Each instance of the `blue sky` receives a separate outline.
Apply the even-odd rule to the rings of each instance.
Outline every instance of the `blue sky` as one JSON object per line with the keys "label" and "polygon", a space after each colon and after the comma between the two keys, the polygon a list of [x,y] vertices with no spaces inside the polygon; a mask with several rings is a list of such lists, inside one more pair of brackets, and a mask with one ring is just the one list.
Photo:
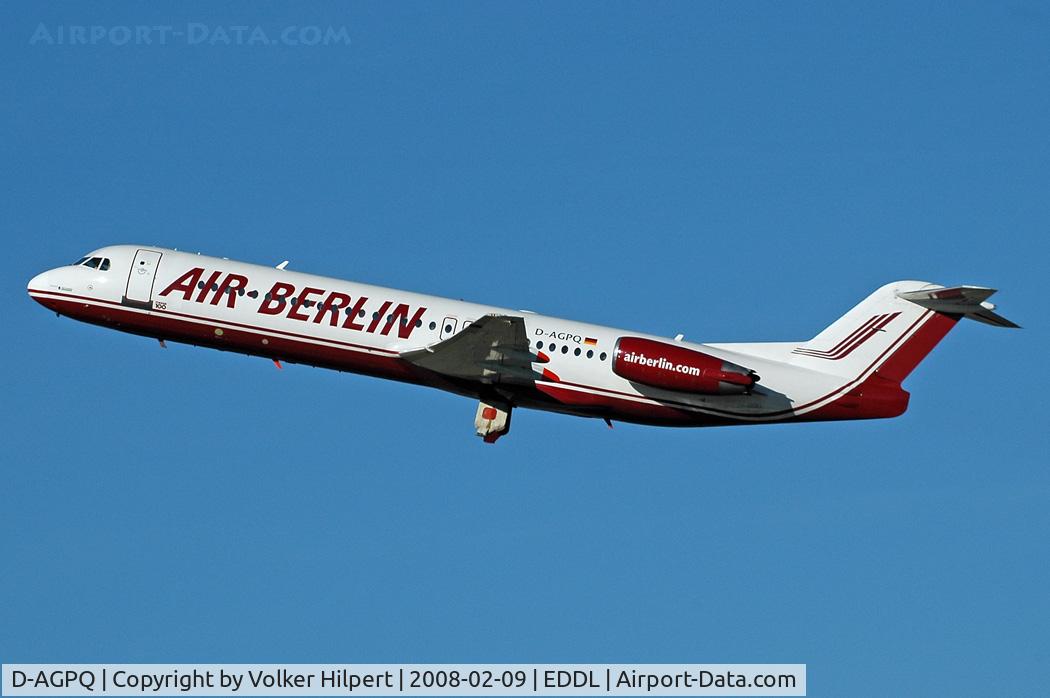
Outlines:
{"label": "blue sky", "polygon": [[[243,3],[0,4],[0,229],[6,242],[3,503],[0,509],[0,660],[19,661],[807,662],[811,695],[1034,695],[1045,691],[1050,655],[1045,291],[1050,217],[1050,13],[1043,4],[899,4],[855,9],[837,4]],[[308,271],[703,341],[795,340],[809,338],[882,283],[904,278],[998,286],[1002,313],[1026,327],[1018,333],[964,322],[907,381],[912,408],[896,421],[666,431],[518,411],[511,434],[492,448],[472,435],[473,403],[436,391],[296,366],[277,373],[267,361],[154,342],[53,317],[24,294],[28,278],[96,247],[118,242],[153,243]],[[272,37],[288,26],[347,27],[350,45],[308,46],[193,43],[60,45],[29,41],[39,26],[258,25]]]}

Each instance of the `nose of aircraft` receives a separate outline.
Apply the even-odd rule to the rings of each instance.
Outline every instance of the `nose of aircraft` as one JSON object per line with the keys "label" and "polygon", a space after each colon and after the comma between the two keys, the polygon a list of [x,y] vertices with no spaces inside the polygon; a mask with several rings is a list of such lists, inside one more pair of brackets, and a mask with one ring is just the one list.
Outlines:
{"label": "nose of aircraft", "polygon": [[45,307],[58,312],[56,307],[56,302],[48,292],[52,292],[56,290],[57,281],[55,268],[41,273],[30,279],[27,285],[27,291],[31,298],[32,298]]}
{"label": "nose of aircraft", "polygon": [[27,284],[27,292],[42,291],[47,289],[48,281],[48,272],[45,271],[33,277]]}

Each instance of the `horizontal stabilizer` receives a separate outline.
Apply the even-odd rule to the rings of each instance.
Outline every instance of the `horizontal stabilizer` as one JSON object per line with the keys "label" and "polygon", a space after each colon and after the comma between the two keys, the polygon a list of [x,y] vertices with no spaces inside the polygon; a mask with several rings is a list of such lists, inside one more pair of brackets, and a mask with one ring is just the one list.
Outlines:
{"label": "horizontal stabilizer", "polygon": [[940,313],[963,316],[991,325],[1010,328],[1019,328],[1020,326],[994,312],[995,305],[985,300],[995,293],[996,289],[974,286],[958,286],[954,287],[926,289],[896,293],[899,297]]}

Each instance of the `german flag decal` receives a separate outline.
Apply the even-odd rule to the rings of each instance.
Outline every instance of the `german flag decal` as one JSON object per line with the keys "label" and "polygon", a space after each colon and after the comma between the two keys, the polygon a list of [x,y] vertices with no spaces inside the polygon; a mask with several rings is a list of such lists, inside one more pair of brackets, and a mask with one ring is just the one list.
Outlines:
{"label": "german flag decal", "polygon": [[597,343],[597,339],[589,337],[585,337],[583,344],[589,346],[596,346],[598,342]]}

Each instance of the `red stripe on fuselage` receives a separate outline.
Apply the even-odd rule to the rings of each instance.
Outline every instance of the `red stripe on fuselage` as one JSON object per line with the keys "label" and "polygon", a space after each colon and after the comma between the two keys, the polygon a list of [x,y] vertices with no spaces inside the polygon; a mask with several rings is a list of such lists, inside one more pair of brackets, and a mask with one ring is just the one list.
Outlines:
{"label": "red stripe on fuselage", "polygon": [[627,393],[606,388],[562,381],[558,385],[565,387],[574,387],[600,391],[612,395],[635,399],[646,399],[670,405],[697,410],[747,423],[777,419],[782,416],[786,419],[799,411],[840,396],[864,381],[869,371],[893,351],[909,334],[914,329],[935,312],[927,310],[914,321],[897,339],[859,373],[855,379],[821,396],[800,405],[796,405],[788,409],[764,413],[746,413],[709,407],[699,408],[693,405],[660,398],[648,397],[643,395]]}
{"label": "red stripe on fuselage", "polygon": [[[410,382],[424,383],[418,370],[413,366],[399,359],[396,352],[311,337],[310,343],[291,333],[163,311],[137,311],[109,301],[82,302],[83,296],[58,299],[47,296],[33,295],[34,299],[53,310],[85,322],[112,327],[128,332],[253,355],[296,362]],[[330,346],[325,343],[334,343],[344,346]],[[53,294],[67,296],[71,294]]]}
{"label": "red stripe on fuselage", "polygon": [[[396,356],[400,352],[379,347],[375,347],[312,335],[308,335],[262,326],[248,324],[222,319],[200,316],[173,311],[154,309],[133,314],[143,314],[147,312],[155,314],[184,318],[200,322],[240,328],[269,335],[276,334],[289,337],[333,344],[355,349],[392,355]],[[126,306],[117,302],[57,292],[45,291],[34,291],[30,293],[46,294],[94,304],[102,304],[112,307],[127,310]],[[43,302],[39,296],[32,296],[39,302]],[[76,314],[66,313],[76,318]],[[84,302],[75,305],[86,305]]]}
{"label": "red stripe on fuselage", "polygon": [[[113,327],[128,332],[256,355],[444,388],[426,374],[398,358],[396,351],[222,320],[168,311],[130,309],[117,302],[48,291],[29,291],[32,298],[53,310],[90,323]],[[537,380],[536,391],[561,402],[560,396],[571,394],[578,396],[576,402],[564,405],[563,411],[572,411],[574,406],[581,408],[580,413],[595,416],[594,404],[604,404],[611,419],[677,424],[691,422],[682,415],[689,414],[694,424],[723,424],[806,419],[799,411],[843,394],[864,380],[868,371],[895,349],[910,332],[933,312],[926,311],[852,381],[818,398],[788,409],[764,413],[746,413],[621,392],[607,388],[569,382],[553,384]],[[217,337],[213,331],[220,326],[234,330]],[[598,397],[578,389],[599,392]],[[809,418],[820,419],[815,413]]]}

